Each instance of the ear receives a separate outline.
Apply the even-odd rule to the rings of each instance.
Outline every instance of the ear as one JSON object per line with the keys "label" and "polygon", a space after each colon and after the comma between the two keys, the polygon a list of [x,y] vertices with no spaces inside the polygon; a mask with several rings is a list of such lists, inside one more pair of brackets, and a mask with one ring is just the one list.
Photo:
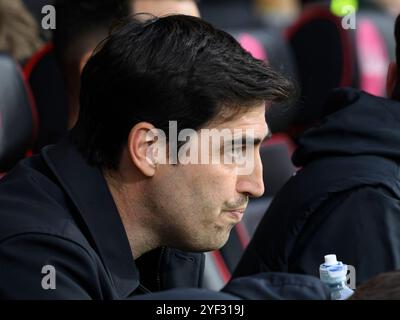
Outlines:
{"label": "ear", "polygon": [[131,130],[129,135],[127,144],[130,157],[132,162],[140,172],[144,175],[148,177],[152,177],[156,173],[156,169],[157,165],[155,157],[154,157],[157,139],[151,132],[155,129],[152,124],[145,122],[140,122],[134,126]]}
{"label": "ear", "polygon": [[393,97],[394,90],[397,82],[397,63],[395,62],[391,62],[389,65],[388,69],[387,78],[386,89],[387,97],[389,98]]}

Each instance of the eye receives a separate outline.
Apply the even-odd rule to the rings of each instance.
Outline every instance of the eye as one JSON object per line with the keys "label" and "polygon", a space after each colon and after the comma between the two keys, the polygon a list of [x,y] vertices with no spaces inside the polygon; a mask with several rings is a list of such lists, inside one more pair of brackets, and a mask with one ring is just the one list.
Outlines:
{"label": "eye", "polygon": [[240,146],[237,146],[232,148],[233,155],[234,154],[242,155],[244,153],[242,152],[246,150],[246,146],[244,145]]}
{"label": "eye", "polygon": [[246,146],[244,145],[240,146],[237,146],[232,148],[232,157],[234,162],[239,162],[243,161],[246,157]]}

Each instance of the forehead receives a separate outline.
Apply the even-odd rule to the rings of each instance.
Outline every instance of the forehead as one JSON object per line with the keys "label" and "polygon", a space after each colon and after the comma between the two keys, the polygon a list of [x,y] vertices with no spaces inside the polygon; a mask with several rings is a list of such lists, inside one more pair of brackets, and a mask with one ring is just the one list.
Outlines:
{"label": "forehead", "polygon": [[266,107],[265,103],[261,103],[252,107],[247,110],[249,111],[241,112],[237,117],[229,117],[224,121],[223,117],[218,119],[218,121],[213,121],[206,127],[210,128],[223,129],[232,129],[230,130],[239,129],[245,130],[248,129],[252,129],[257,136],[265,136],[268,134],[269,130],[265,120],[265,115]]}

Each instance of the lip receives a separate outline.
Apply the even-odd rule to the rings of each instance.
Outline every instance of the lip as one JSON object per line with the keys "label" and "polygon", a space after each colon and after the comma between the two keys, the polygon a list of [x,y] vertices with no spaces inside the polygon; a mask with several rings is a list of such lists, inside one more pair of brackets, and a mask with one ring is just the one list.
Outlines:
{"label": "lip", "polygon": [[244,213],[245,210],[243,209],[236,209],[234,210],[227,210],[223,211],[225,212],[232,218],[236,221],[239,222],[242,220]]}

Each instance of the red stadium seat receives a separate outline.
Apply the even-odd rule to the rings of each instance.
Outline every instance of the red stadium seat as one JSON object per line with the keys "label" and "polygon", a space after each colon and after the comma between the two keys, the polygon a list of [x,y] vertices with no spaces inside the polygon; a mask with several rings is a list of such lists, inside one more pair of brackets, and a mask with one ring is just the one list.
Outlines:
{"label": "red stadium seat", "polygon": [[336,16],[330,11],[329,6],[321,5],[314,5],[307,8],[297,22],[287,30],[287,38],[294,55],[295,62],[297,66],[299,83],[301,88],[301,98],[299,103],[296,107],[297,111],[292,124],[296,132],[298,128],[305,128],[312,125],[321,118],[324,113],[322,107],[330,92],[333,88],[350,86],[381,96],[385,96],[385,86],[387,69],[394,40],[392,33],[394,28],[394,19],[382,11],[359,11],[356,15],[356,29],[345,29],[342,25],[342,18]]}
{"label": "red stadium seat", "polygon": [[383,36],[380,31],[377,25],[374,23],[373,16],[364,15],[359,19],[355,37],[358,64],[359,68],[359,88],[371,94],[379,96],[386,96],[386,77],[388,66],[390,62],[389,58],[388,49]]}
{"label": "red stadium seat", "polygon": [[9,170],[21,159],[27,155],[31,154],[30,150],[36,138],[39,125],[34,101],[31,94],[30,89],[23,77],[23,75],[16,61],[6,54],[0,54],[0,95],[2,99],[0,102],[0,172],[5,172]]}

